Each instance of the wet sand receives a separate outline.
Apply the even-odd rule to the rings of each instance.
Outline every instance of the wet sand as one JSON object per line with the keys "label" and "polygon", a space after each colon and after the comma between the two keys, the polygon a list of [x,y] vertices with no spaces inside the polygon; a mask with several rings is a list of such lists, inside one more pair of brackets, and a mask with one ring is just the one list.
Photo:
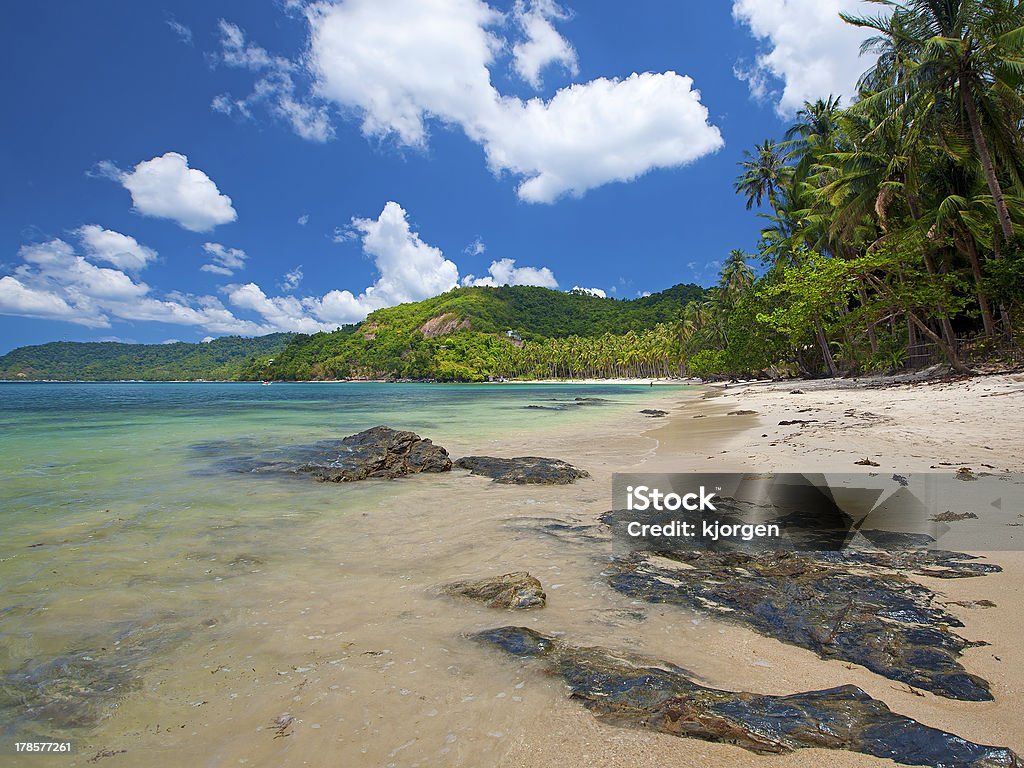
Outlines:
{"label": "wet sand", "polygon": [[[621,648],[692,669],[703,684],[726,689],[783,694],[853,683],[886,702],[892,709],[969,739],[1024,750],[1018,727],[1023,720],[1024,652],[1017,638],[1024,587],[1024,557],[1014,551],[991,554],[1004,573],[956,582],[923,580],[947,601],[989,599],[999,606],[985,611],[950,607],[964,621],[963,636],[992,643],[966,652],[964,666],[991,681],[995,702],[970,703],[917,694],[876,675],[681,608],[636,602],[609,589],[601,573],[612,548],[607,532],[594,522],[611,507],[611,474],[618,471],[852,468],[847,460],[872,454],[888,470],[925,469],[942,461],[1020,469],[1020,409],[1009,419],[1024,381],[1005,379],[894,390],[814,390],[802,396],[767,387],[666,393],[643,406],[671,411],[668,420],[623,413],[574,428],[511,435],[483,445],[451,435],[438,440],[457,456],[467,452],[560,457],[590,471],[592,478],[562,487],[501,486],[461,472],[394,481],[387,496],[369,494],[362,513],[333,517],[325,510],[270,529],[253,527],[248,549],[218,553],[216,531],[202,560],[169,557],[127,596],[111,596],[127,610],[158,592],[165,604],[179,569],[193,563],[221,574],[216,559],[246,555],[222,580],[182,590],[175,607],[191,632],[144,670],[141,687],[121,701],[100,726],[78,740],[72,764],[163,766],[726,766],[882,766],[891,762],[848,752],[805,750],[781,757],[760,757],[742,749],[603,725],[568,697],[562,681],[545,676],[537,666],[467,642],[466,632],[517,623],[581,644]],[[506,613],[438,594],[441,583],[527,569],[545,583],[549,604],[541,611]],[[769,426],[807,407],[822,424],[791,428]],[[551,521],[583,526],[566,538],[543,527]],[[850,409],[887,415],[888,420],[843,415]],[[936,424],[933,414],[948,405],[951,416]],[[755,410],[758,415],[728,415],[735,410]],[[839,433],[825,418],[847,426]]]}

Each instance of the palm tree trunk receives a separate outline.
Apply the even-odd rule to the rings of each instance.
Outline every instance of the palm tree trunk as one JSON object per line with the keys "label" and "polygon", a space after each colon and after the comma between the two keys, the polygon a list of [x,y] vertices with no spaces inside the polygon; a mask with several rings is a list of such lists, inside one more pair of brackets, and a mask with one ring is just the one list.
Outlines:
{"label": "palm tree trunk", "polygon": [[966,251],[968,255],[976,285],[976,294],[983,320],[985,336],[990,338],[995,336],[995,327],[990,303],[987,295],[983,289],[983,277],[980,263],[980,259],[976,244],[972,235],[968,234],[965,239]]}
{"label": "palm tree trunk", "polygon": [[824,358],[827,367],[831,377],[838,378],[838,370],[830,350],[823,326],[817,318],[814,321],[816,336]]}
{"label": "palm tree trunk", "polygon": [[974,96],[969,87],[965,71],[961,70],[959,78],[960,92],[968,117],[975,146],[982,164],[986,180],[994,201],[1004,238],[1009,244],[1015,240],[1012,223],[1001,186],[998,179],[987,143],[981,125]]}

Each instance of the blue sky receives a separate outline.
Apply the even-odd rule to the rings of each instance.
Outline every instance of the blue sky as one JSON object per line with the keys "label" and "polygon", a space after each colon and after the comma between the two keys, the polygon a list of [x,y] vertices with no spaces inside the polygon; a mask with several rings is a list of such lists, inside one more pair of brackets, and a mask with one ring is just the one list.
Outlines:
{"label": "blue sky", "polygon": [[847,93],[869,62],[856,57],[861,34],[838,20],[838,10],[860,10],[858,0],[738,0],[698,3],[513,0],[377,0],[147,3],[104,0],[16,5],[7,11],[0,49],[10,111],[0,130],[5,157],[0,218],[0,350],[54,340],[197,341],[210,336],[330,329],[380,307],[437,294],[458,284],[539,284],[566,290],[579,286],[624,299],[682,282],[713,283],[720,260],[733,248],[755,249],[760,222],[731,189],[743,151],[768,136],[778,136],[802,100]]}

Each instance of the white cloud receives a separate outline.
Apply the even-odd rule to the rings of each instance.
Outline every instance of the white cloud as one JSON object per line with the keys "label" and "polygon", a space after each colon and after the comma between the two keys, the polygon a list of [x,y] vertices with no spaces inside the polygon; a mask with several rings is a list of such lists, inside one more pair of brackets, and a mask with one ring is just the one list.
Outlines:
{"label": "white cloud", "polygon": [[537,91],[542,87],[541,71],[551,64],[560,64],[574,77],[578,72],[577,52],[559,33],[552,24],[552,20],[567,20],[571,15],[552,0],[531,0],[528,6],[524,0],[517,0],[513,9],[513,18],[524,34],[525,39],[515,44],[512,49],[514,70]]}
{"label": "white cloud", "polygon": [[[343,116],[358,115],[366,137],[393,138],[401,145],[425,148],[431,121],[457,127],[484,149],[489,166],[497,176],[507,172],[520,180],[518,195],[527,202],[549,203],[566,194],[579,195],[606,183],[631,181],[654,169],[681,167],[719,149],[724,144],[690,78],[671,72],[634,74],[625,79],[603,78],[559,90],[550,100],[524,100],[501,94],[492,83],[490,67],[512,47],[513,65],[529,82],[539,85],[541,71],[552,63],[576,72],[576,53],[550,22],[568,16],[553,0],[517,2],[510,17],[524,37],[515,44],[497,34],[506,18],[482,0],[323,0],[304,7],[310,33],[308,52],[300,64],[281,59],[247,43],[241,30],[225,21],[222,25],[223,61],[261,73],[278,73],[288,78],[286,91],[296,104],[328,122],[324,103],[334,103]],[[298,97],[293,77],[301,71],[313,80],[314,100]],[[276,94],[282,91],[262,74],[255,91]],[[225,96],[216,98],[213,107],[222,111],[233,108]],[[254,99],[232,102],[244,114]],[[323,139],[322,132],[311,136],[298,124],[299,135]]]}
{"label": "white cloud", "polygon": [[[841,95],[848,104],[857,94],[856,84],[861,74],[873,64],[872,59],[860,57],[860,45],[870,34],[864,30],[847,24],[838,16],[841,11],[861,15],[868,6],[861,0],[733,0],[732,12],[735,19],[748,27],[752,35],[764,43],[767,49],[752,66],[737,65],[736,75],[747,81],[755,98],[777,98],[776,110],[781,117],[791,117],[805,102]],[[781,83],[781,93],[771,91],[771,83]]]}
{"label": "white cloud", "polygon": [[135,210],[146,216],[172,219],[185,229],[196,232],[208,231],[219,225],[235,221],[237,214],[229,197],[220,193],[215,183],[201,170],[189,167],[187,157],[177,152],[168,152],[163,155],[141,162],[130,172],[119,171],[108,161],[98,164],[98,172],[118,180],[131,194]]}
{"label": "white cloud", "polygon": [[212,261],[201,266],[199,270],[227,276],[233,275],[235,271],[244,268],[247,255],[242,249],[228,248],[218,243],[208,242],[203,244],[203,250],[211,257]]}
{"label": "white cloud", "polygon": [[483,254],[486,250],[486,246],[481,237],[478,236],[476,239],[465,248],[463,252],[471,256],[478,256]]}
{"label": "white cloud", "polygon": [[260,74],[252,93],[244,99],[232,99],[229,94],[219,94],[211,103],[212,110],[225,114],[231,114],[236,110],[246,118],[252,117],[252,108],[259,103],[266,104],[272,113],[287,121],[298,135],[308,140],[322,142],[329,140],[335,134],[325,105],[310,98],[299,96],[294,77],[302,68],[285,58],[272,56],[262,47],[246,42],[244,32],[236,25],[221,18],[219,25],[221,36],[221,61],[228,66],[245,69]]}
{"label": "white cloud", "polygon": [[79,317],[75,309],[60,296],[53,292],[29,287],[16,278],[8,275],[0,278],[0,314],[21,316],[42,319],[64,320],[94,327],[106,327],[110,324],[99,318]]}
{"label": "white cloud", "polygon": [[321,323],[308,315],[303,301],[290,296],[284,297],[268,297],[254,282],[242,285],[228,286],[227,293],[229,302],[237,308],[250,310],[262,316],[267,323],[277,330],[307,333],[336,329],[337,323]]}
{"label": "white cloud", "polygon": [[301,265],[300,265],[295,268],[284,275],[280,286],[282,290],[290,292],[295,290],[299,285],[304,277]]}
{"label": "white cloud", "polygon": [[179,22],[174,18],[170,16],[165,22],[169,28],[173,30],[182,43],[191,46],[193,43],[193,34],[191,29],[185,25]]}
{"label": "white cloud", "polygon": [[377,219],[353,218],[351,230],[361,235],[364,252],[373,258],[380,276],[374,284],[357,296],[346,290],[329,292],[321,299],[308,299],[308,305],[322,320],[338,323],[354,322],[362,319],[373,310],[402,303],[421,300],[444,292],[458,285],[458,267],[444,257],[441,250],[424,242],[409,226],[406,211],[396,202],[388,202]]}
{"label": "white cloud", "polygon": [[201,343],[206,344],[207,344],[215,340],[215,337],[211,336],[205,336],[205,337],[201,339]]}
{"label": "white cloud", "polygon": [[53,286],[60,286],[81,299],[123,301],[140,297],[148,292],[149,288],[145,283],[135,283],[130,276],[120,270],[98,267],[75,253],[74,248],[63,240],[55,239],[45,243],[23,246],[19,251],[19,255],[26,264],[14,271],[16,275],[27,278],[38,278],[40,282]]}
{"label": "white cloud", "polygon": [[494,287],[508,285],[520,285],[546,287],[554,289],[558,287],[557,279],[548,267],[515,267],[515,260],[508,258],[491,262],[488,275],[479,278],[471,274],[463,278],[462,285],[467,286],[489,286]]}
{"label": "white cloud", "polygon": [[[237,318],[214,297],[172,293],[162,298],[152,297],[149,285],[135,281],[124,271],[97,266],[75,251],[72,245],[59,238],[47,242],[23,246],[19,251],[22,262],[12,274],[0,278],[0,313],[62,320],[91,327],[109,327],[113,318],[130,321],[155,321],[200,327],[216,333],[262,334],[277,330],[272,326]],[[84,247],[88,250],[91,230],[77,231]]]}
{"label": "white cloud", "polygon": [[485,150],[490,166],[496,171],[505,169],[527,178],[518,186],[518,196],[527,202],[550,203],[567,193],[580,196],[589,190],[614,181],[631,181],[654,169],[680,167],[718,150],[724,143],[719,130],[708,123],[708,112],[690,78],[667,72],[634,74],[624,80],[599,79],[559,90],[549,102],[533,99],[526,103],[504,100],[498,111],[504,115],[489,126]]}
{"label": "white cloud", "polygon": [[571,289],[570,293],[580,293],[600,298],[607,298],[607,294],[603,289],[597,288],[590,288],[575,286]]}
{"label": "white cloud", "polygon": [[308,223],[310,218],[309,214],[301,214],[297,220],[297,224],[301,226],[306,226]]}
{"label": "white cloud", "polygon": [[80,227],[76,232],[87,254],[93,258],[109,263],[123,270],[140,271],[158,255],[154,250],[140,244],[132,237],[111,230],[107,230],[94,223]]}

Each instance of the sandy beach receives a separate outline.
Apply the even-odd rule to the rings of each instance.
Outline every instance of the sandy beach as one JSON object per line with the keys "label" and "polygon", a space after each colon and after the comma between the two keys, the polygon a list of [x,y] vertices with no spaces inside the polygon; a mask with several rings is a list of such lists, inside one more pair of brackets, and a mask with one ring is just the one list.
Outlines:
{"label": "sandy beach", "polygon": [[[835,381],[711,385],[675,403],[668,423],[643,434],[658,441],[657,449],[640,463],[640,471],[858,471],[857,461],[869,456],[885,471],[954,470],[961,467],[998,472],[1024,469],[1020,435],[1024,433],[1024,375],[1001,375],[953,381],[920,382],[892,385],[883,379],[863,382]],[[1024,552],[979,553],[1003,568],[1003,572],[980,579],[947,580],[915,578],[936,592],[943,603],[988,599],[998,606],[987,611],[950,606],[965,625],[961,636],[991,644],[965,653],[965,667],[992,682],[994,702],[959,702],[909,689],[854,665],[819,659],[815,654],[731,625],[717,626],[715,648],[694,649],[684,639],[647,631],[635,639],[645,653],[674,661],[699,674],[703,683],[726,689],[782,694],[854,683],[902,714],[979,742],[1024,749],[1018,726],[1024,718],[1024,656],[1015,627],[1024,616],[1020,607],[1024,589]],[[739,766],[893,766],[891,761],[840,751],[801,750],[788,756],[759,757],[739,748],[648,733],[635,733],[602,725],[569,702],[556,703],[543,733],[521,737],[502,765]],[[779,426],[778,421],[814,420],[802,425]],[[690,619],[715,626],[714,618]]]}

